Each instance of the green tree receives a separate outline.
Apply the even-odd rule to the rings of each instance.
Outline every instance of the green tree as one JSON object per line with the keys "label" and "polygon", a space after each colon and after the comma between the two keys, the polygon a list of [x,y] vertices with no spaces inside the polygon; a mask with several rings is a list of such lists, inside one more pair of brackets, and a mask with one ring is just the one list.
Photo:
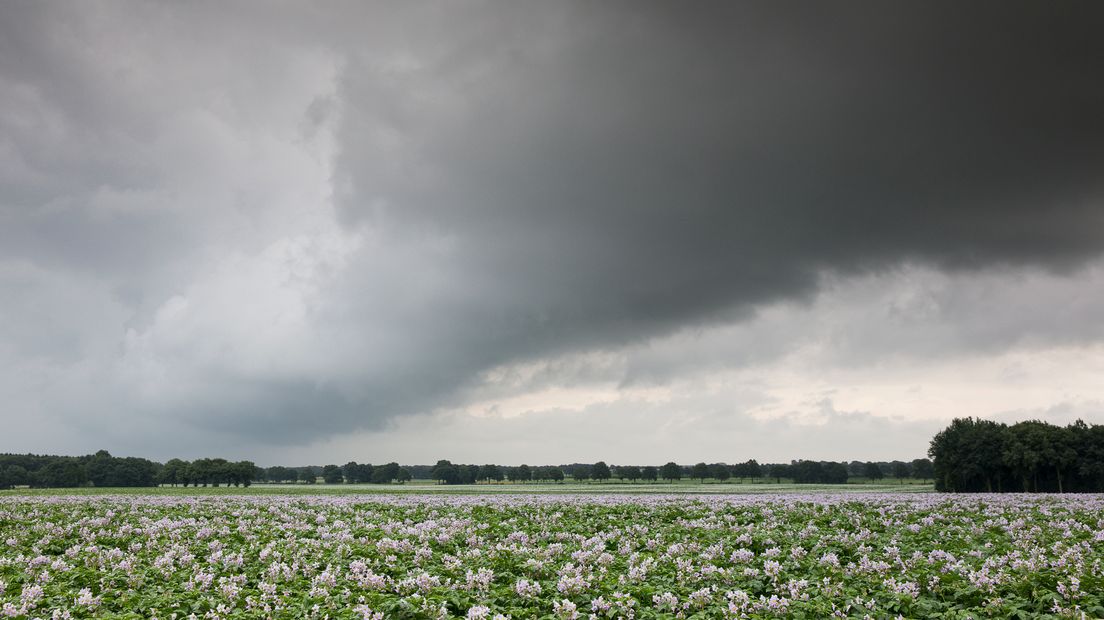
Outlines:
{"label": "green tree", "polygon": [[2,465],[0,468],[0,489],[10,489],[17,486],[26,485],[30,483],[30,477],[26,469],[20,465]]}
{"label": "green tree", "polygon": [[642,477],[642,473],[640,467],[636,466],[622,466],[617,468],[619,478],[623,480],[627,479],[632,482],[634,482]]}
{"label": "green tree", "polygon": [[767,467],[769,477],[775,479],[776,484],[781,484],[782,478],[794,478],[794,472],[793,474],[794,466],[791,464],[777,463],[778,464],[771,464]]}
{"label": "green tree", "polygon": [[342,466],[342,471],[343,477],[346,483],[351,484],[365,482],[365,481],[361,479],[361,467],[356,461],[351,461]]}
{"label": "green tree", "polygon": [[892,472],[894,477],[900,482],[904,479],[910,477],[911,473],[911,469],[909,465],[902,461],[892,461]]}
{"label": "green tree", "polygon": [[389,484],[396,480],[399,476],[401,469],[397,462],[390,462],[373,468],[372,477],[372,482],[378,484]]}
{"label": "green tree", "polygon": [[592,470],[591,465],[576,465],[573,470],[572,475],[573,478],[576,482],[583,481],[590,479]]}
{"label": "green tree", "polygon": [[527,464],[523,464],[517,467],[517,476],[518,480],[524,482],[531,481],[532,477],[531,472],[531,468]]}
{"label": "green tree", "polygon": [[432,478],[440,483],[447,484],[458,484],[460,479],[460,473],[456,467],[450,461],[442,459],[437,462],[431,470],[431,474]]}
{"label": "green tree", "polygon": [[693,466],[690,475],[691,479],[698,478],[702,484],[704,480],[710,476],[710,468],[705,462],[699,462]]}
{"label": "green tree", "polygon": [[677,463],[669,462],[661,467],[659,474],[663,479],[670,481],[676,481],[682,479],[682,469]]}
{"label": "green tree", "polygon": [[923,458],[912,460],[911,464],[912,476],[917,479],[924,480],[933,479],[933,474],[932,463],[929,459]]}
{"label": "green tree", "polygon": [[658,470],[655,466],[646,466],[641,469],[641,477],[644,481],[653,482],[657,481],[659,475]]}
{"label": "green tree", "polygon": [[249,488],[254,480],[258,480],[264,478],[264,470],[258,467],[251,461],[244,460],[237,462],[228,465],[230,480],[235,486],[241,485]]}
{"label": "green tree", "polygon": [[161,469],[158,481],[159,484],[165,484],[173,486],[183,482],[183,472],[188,463],[178,458],[174,458],[167,461]]}
{"label": "green tree", "polygon": [[878,463],[874,462],[867,462],[864,466],[864,475],[871,480],[880,480],[884,477],[884,473]]}
{"label": "green tree", "polygon": [[328,464],[323,467],[322,476],[324,483],[329,484],[340,484],[344,481],[344,477],[341,468],[335,464]]}
{"label": "green tree", "polygon": [[727,481],[731,476],[731,469],[727,464],[721,463],[717,463],[710,466],[710,476],[721,482]]}
{"label": "green tree", "polygon": [[501,481],[505,478],[501,468],[497,465],[493,464],[486,464],[481,467],[479,477],[480,479],[490,481]]}
{"label": "green tree", "polygon": [[611,471],[608,465],[603,461],[599,461],[592,466],[591,475],[596,481],[603,482],[609,480],[611,477]]}

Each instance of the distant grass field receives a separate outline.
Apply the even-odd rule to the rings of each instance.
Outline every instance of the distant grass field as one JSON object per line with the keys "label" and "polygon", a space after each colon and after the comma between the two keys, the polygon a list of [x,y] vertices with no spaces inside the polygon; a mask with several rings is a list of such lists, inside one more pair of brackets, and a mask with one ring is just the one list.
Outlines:
{"label": "distant grass field", "polygon": [[416,480],[405,484],[380,485],[366,484],[258,484],[248,487],[182,487],[112,488],[22,489],[0,492],[0,497],[15,495],[69,496],[76,495],[165,495],[192,496],[245,495],[339,495],[424,494],[467,495],[476,494],[678,494],[695,495],[810,493],[925,493],[934,491],[931,483],[851,483],[844,485],[774,483],[701,483],[697,481],[661,482],[654,483],[588,482],[455,485],[443,485],[427,480]]}

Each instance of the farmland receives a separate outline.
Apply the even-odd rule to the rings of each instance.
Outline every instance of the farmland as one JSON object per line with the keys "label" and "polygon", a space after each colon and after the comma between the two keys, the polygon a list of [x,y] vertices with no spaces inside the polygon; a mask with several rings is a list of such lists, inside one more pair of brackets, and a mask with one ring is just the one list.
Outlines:
{"label": "farmland", "polygon": [[1099,496],[948,495],[876,493],[636,494],[426,494],[422,493],[295,495],[271,492],[186,494],[168,489],[156,494],[2,494],[0,502],[0,617],[31,618],[516,618],[865,618],[1104,617],[1104,499]]}

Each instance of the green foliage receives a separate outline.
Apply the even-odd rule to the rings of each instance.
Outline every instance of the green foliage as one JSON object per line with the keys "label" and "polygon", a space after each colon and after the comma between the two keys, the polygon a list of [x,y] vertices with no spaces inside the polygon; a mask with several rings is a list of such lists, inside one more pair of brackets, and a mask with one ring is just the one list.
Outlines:
{"label": "green foliage", "polygon": [[599,461],[592,466],[591,471],[591,475],[593,479],[599,482],[609,480],[612,476],[609,466],[603,461]]}
{"label": "green foliage", "polygon": [[1100,618],[1104,609],[1104,548],[1100,547],[1101,499],[1093,496],[1053,498],[978,498],[892,495],[753,497],[548,497],[377,496],[373,499],[279,495],[245,498],[222,494],[203,498],[111,494],[77,500],[13,495],[0,502],[0,535],[8,561],[0,562],[0,592],[5,616],[95,618],[308,618],[493,618],[497,614],[545,620],[576,617],[710,620],[788,618]]}
{"label": "green foliage", "polygon": [[931,467],[937,490],[961,492],[1104,492],[1104,426],[1086,424],[1080,420],[1064,428],[1039,421],[1026,421],[1011,425],[976,418],[958,418],[932,438],[929,453],[933,461]]}
{"label": "green foliage", "polygon": [[322,475],[323,481],[327,484],[340,484],[345,480],[341,468],[335,464],[331,464],[323,467]]}
{"label": "green foliage", "polygon": [[669,462],[660,467],[659,475],[665,480],[672,481],[680,480],[682,477],[682,469],[677,463]]}
{"label": "green foliage", "polygon": [[692,467],[690,477],[693,479],[698,479],[702,482],[711,475],[711,469],[705,462],[699,462]]}

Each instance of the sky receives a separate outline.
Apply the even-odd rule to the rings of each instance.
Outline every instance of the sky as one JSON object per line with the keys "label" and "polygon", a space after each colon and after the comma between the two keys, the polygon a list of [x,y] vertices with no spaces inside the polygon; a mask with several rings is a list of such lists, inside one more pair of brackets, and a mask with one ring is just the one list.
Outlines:
{"label": "sky", "polygon": [[362,462],[631,463],[910,459],[924,457],[931,436],[955,417],[1104,423],[1104,37],[1104,5],[1094,2],[748,3],[552,2],[91,2],[0,3],[0,452],[86,454],[101,449],[158,460],[219,456],[266,465]]}

